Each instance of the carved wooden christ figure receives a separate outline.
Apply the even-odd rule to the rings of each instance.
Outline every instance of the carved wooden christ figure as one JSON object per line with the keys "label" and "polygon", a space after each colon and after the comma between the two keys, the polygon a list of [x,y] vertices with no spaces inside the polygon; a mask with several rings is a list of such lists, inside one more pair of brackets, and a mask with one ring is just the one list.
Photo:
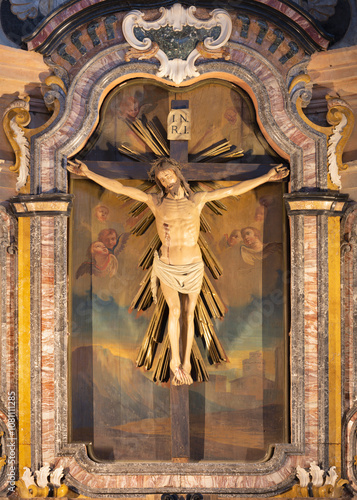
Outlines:
{"label": "carved wooden christ figure", "polygon": [[[156,182],[160,189],[159,193],[147,193],[136,188],[125,186],[119,182],[91,172],[82,161],[70,162],[68,168],[71,172],[94,181],[106,189],[144,203],[149,207],[155,217],[158,234],[162,244],[154,259],[151,282],[154,299],[155,300],[158,280],[169,309],[168,330],[171,352],[170,367],[173,373],[172,384],[177,385],[192,384],[190,357],[194,335],[194,312],[202,284],[204,265],[198,241],[200,228],[200,215],[204,205],[208,202],[225,198],[229,196],[240,195],[269,181],[277,181],[289,175],[289,170],[281,165],[272,169],[266,174],[251,180],[247,180],[229,187],[193,193],[182,175],[180,165],[177,161],[167,158],[160,158],[153,163],[150,175]],[[182,357],[180,353],[180,339],[182,344]],[[182,301],[179,294],[183,294]]]}

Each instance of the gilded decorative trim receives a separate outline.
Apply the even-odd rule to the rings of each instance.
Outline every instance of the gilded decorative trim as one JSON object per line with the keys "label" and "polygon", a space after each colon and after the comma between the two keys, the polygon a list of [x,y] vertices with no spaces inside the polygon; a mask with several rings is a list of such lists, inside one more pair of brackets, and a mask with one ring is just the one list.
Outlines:
{"label": "gilded decorative trim", "polygon": [[342,381],[341,372],[341,265],[340,242],[340,218],[328,218],[328,270],[329,276],[328,299],[328,351],[329,373],[329,393],[328,397],[329,405],[329,463],[334,464],[341,472],[341,452],[342,430],[341,420],[342,410],[342,402],[341,385]]}
{"label": "gilded decorative trim", "polygon": [[18,411],[19,427],[18,432],[19,470],[31,465],[31,359],[30,336],[31,311],[29,297],[31,296],[30,277],[30,252],[28,251],[30,247],[30,221],[23,218],[18,222],[18,280],[19,284],[18,295]]}

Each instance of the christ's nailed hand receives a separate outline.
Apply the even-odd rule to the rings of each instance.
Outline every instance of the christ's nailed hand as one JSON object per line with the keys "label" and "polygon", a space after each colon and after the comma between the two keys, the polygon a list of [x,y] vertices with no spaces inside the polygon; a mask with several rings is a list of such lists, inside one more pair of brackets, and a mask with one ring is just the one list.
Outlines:
{"label": "christ's nailed hand", "polygon": [[268,173],[268,180],[271,181],[278,181],[288,176],[289,174],[289,169],[281,164],[277,166],[272,168]]}
{"label": "christ's nailed hand", "polygon": [[79,176],[87,177],[87,175],[89,171],[88,167],[82,162],[79,160],[75,160],[74,162],[70,161],[67,162],[67,168],[70,172]]}

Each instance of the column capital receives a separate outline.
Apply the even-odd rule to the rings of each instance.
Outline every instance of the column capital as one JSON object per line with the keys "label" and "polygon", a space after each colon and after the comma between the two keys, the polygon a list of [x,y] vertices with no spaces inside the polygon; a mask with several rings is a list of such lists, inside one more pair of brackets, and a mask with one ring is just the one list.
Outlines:
{"label": "column capital", "polygon": [[9,201],[12,211],[16,217],[50,216],[57,216],[62,215],[69,216],[72,206],[72,202],[74,195],[63,193],[52,193],[50,194],[30,195],[26,194],[11,198]]}
{"label": "column capital", "polygon": [[348,194],[344,194],[337,191],[301,191],[287,194],[284,195],[288,216],[297,215],[316,216],[314,215],[342,216],[347,206],[348,198],[349,198]]}

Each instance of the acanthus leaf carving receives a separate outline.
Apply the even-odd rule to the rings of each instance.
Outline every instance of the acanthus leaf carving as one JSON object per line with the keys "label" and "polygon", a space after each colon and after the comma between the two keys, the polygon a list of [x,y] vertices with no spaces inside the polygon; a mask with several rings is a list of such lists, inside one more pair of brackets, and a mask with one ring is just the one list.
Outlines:
{"label": "acanthus leaf carving", "polygon": [[15,164],[9,167],[11,170],[19,174],[17,180],[16,189],[19,190],[25,185],[29,171],[30,152],[30,147],[28,138],[26,135],[26,126],[30,123],[29,102],[29,97],[27,97],[23,100],[17,100],[10,104],[3,114],[3,125],[5,133],[15,153]]}
{"label": "acanthus leaf carving", "polygon": [[39,127],[32,129],[26,128],[30,121],[30,97],[27,96],[23,99],[18,99],[11,103],[6,109],[3,115],[3,126],[6,136],[10,143],[15,154],[15,161],[14,165],[10,166],[10,170],[18,173],[16,188],[17,191],[24,187],[27,181],[30,163],[30,137],[41,132],[50,126],[58,117],[63,108],[66,95],[66,87],[63,81],[57,76],[51,76],[46,79],[46,83],[51,89],[44,95],[44,101],[48,109],[54,111],[46,123]]}
{"label": "acanthus leaf carving", "polygon": [[291,490],[280,496],[287,498],[304,498],[308,497],[319,498],[344,498],[344,488],[349,482],[343,478],[338,479],[338,475],[336,472],[336,467],[332,466],[326,471],[319,466],[316,462],[312,462],[308,470],[298,465],[296,468],[296,476],[300,484],[295,484]]}
{"label": "acanthus leaf carving", "polygon": [[[62,482],[64,470],[62,466],[52,469],[48,464],[44,464],[39,470],[34,473],[27,467],[24,467],[24,472],[21,478],[17,482],[16,480],[17,493],[20,498],[25,498],[40,497],[45,498],[49,496],[60,498],[68,496],[69,491],[69,487]],[[75,493],[70,496],[77,496]]]}
{"label": "acanthus leaf carving", "polygon": [[341,188],[341,180],[338,174],[339,170],[343,170],[347,169],[347,165],[343,164],[342,157],[344,148],[352,132],[354,124],[354,117],[352,109],[343,99],[327,95],[326,97],[328,106],[327,121],[332,126],[332,130],[328,138],[328,159],[329,171],[332,182]]}

